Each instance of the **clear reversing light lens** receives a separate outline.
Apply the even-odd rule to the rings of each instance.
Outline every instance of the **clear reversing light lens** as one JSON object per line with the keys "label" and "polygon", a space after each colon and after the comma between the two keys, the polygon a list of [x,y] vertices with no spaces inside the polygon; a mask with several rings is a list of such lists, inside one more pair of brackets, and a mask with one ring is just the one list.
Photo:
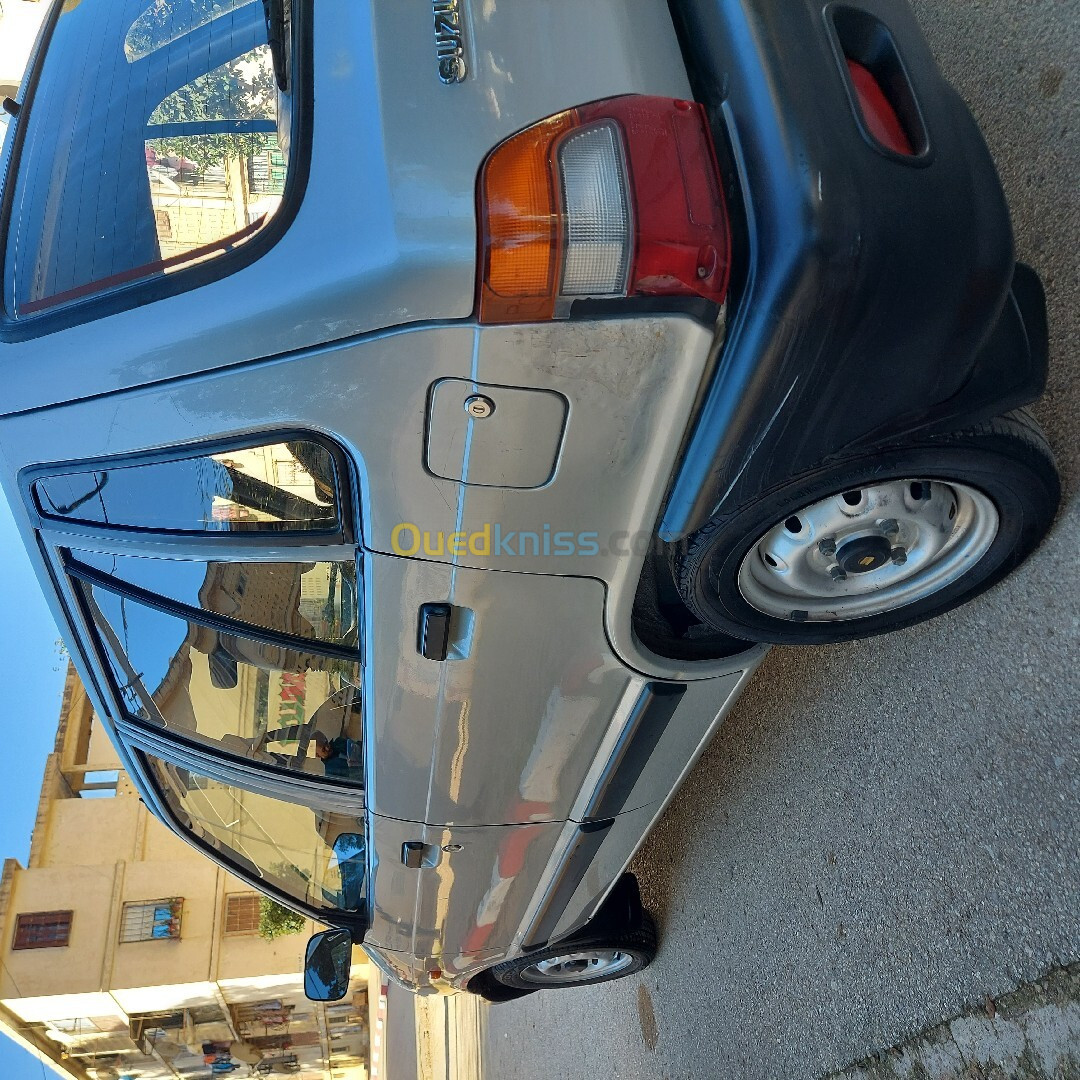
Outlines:
{"label": "clear reversing light lens", "polygon": [[632,228],[628,184],[620,131],[614,122],[602,122],[571,132],[558,150],[565,224],[565,249],[560,293],[565,296],[592,296],[623,295],[626,291],[632,251]]}

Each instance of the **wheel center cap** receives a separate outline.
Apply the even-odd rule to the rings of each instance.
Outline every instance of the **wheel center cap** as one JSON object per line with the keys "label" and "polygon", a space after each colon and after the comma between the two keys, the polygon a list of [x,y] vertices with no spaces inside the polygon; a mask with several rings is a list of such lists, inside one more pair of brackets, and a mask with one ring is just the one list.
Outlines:
{"label": "wheel center cap", "polygon": [[888,539],[881,535],[860,537],[846,542],[837,550],[836,557],[839,565],[847,574],[860,574],[873,571],[890,562],[892,546]]}

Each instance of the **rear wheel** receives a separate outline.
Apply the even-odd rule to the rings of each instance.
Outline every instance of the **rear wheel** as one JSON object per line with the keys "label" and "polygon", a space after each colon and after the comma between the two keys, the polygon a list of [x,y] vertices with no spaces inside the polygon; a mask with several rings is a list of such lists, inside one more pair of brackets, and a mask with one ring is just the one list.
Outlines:
{"label": "rear wheel", "polygon": [[690,539],[675,561],[676,580],[685,604],[708,626],[751,640],[781,643],[822,643],[875,635],[922,621],[962,604],[1000,580],[1034,549],[1051,525],[1060,494],[1057,472],[1043,433],[1030,415],[1021,411],[963,431],[878,449],[800,475],[714,521]]}
{"label": "rear wheel", "polygon": [[596,984],[622,978],[641,970],[654,958],[657,946],[656,929],[650,917],[643,915],[640,927],[622,933],[587,935],[548,947],[493,968],[490,973],[499,984],[521,990],[557,989]]}

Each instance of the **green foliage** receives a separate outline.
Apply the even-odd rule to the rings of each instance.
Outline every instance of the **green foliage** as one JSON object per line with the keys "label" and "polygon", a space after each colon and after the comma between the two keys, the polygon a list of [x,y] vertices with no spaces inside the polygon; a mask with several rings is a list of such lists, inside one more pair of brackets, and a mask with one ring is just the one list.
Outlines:
{"label": "green foliage", "polygon": [[65,642],[60,638],[54,639],[54,646],[56,653],[54,658],[53,671],[58,671],[68,666],[70,662],[68,651]]}
{"label": "green foliage", "polygon": [[272,940],[277,937],[301,932],[304,928],[305,920],[302,916],[284,907],[268,897],[260,897],[259,935],[267,940]]}
{"label": "green foliage", "polygon": [[[275,119],[277,110],[274,74],[268,46],[259,47],[195,78],[171,93],[157,106],[149,120],[150,124],[227,120]],[[132,27],[124,45],[130,57],[143,57],[168,46],[222,14],[243,5],[242,0],[157,0]],[[201,135],[175,139],[153,140],[151,145],[159,156],[175,155],[196,163],[203,171],[232,159],[244,159],[262,149],[266,143],[266,135]]]}

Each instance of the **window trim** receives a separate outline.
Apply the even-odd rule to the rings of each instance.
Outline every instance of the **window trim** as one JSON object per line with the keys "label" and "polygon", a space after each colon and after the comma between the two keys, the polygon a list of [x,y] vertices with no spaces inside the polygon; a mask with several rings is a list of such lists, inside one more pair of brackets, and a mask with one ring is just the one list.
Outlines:
{"label": "window trim", "polygon": [[[160,537],[188,543],[211,540],[227,541],[229,545],[264,548],[276,545],[327,546],[336,538],[342,544],[360,544],[359,531],[356,527],[358,494],[351,458],[335,441],[318,432],[299,428],[275,428],[250,432],[241,437],[214,438],[148,451],[138,451],[98,458],[78,459],[26,468],[19,474],[19,484],[32,525],[37,529],[98,536]],[[334,528],[301,530],[290,529],[188,530],[166,529],[158,527],[81,521],[52,515],[40,507],[34,488],[37,481],[60,475],[156,465],[253,449],[291,441],[313,442],[330,454],[335,470],[338,522]]]}
{"label": "window trim", "polygon": [[[23,912],[17,913],[15,926],[12,939],[11,951],[24,951],[47,948],[67,948],[70,943],[74,911],[72,909],[41,912]],[[30,942],[19,944],[19,937],[24,925],[24,919],[28,929],[31,925],[30,920],[41,919],[57,916],[66,916],[66,923],[56,922],[56,926],[64,925],[66,930],[64,941]]]}
{"label": "window trim", "polygon": [[314,3],[310,0],[293,0],[292,11],[294,36],[291,143],[294,160],[288,172],[281,205],[269,223],[248,242],[216,258],[170,274],[143,279],[36,314],[17,316],[8,310],[8,250],[14,224],[13,210],[28,123],[46,58],[63,6],[55,3],[43,25],[23,83],[22,107],[9,135],[10,148],[0,163],[0,342],[11,343],[30,340],[175,296],[229,277],[258,260],[279,242],[294,221],[305,196],[310,172],[314,118],[313,39]]}

